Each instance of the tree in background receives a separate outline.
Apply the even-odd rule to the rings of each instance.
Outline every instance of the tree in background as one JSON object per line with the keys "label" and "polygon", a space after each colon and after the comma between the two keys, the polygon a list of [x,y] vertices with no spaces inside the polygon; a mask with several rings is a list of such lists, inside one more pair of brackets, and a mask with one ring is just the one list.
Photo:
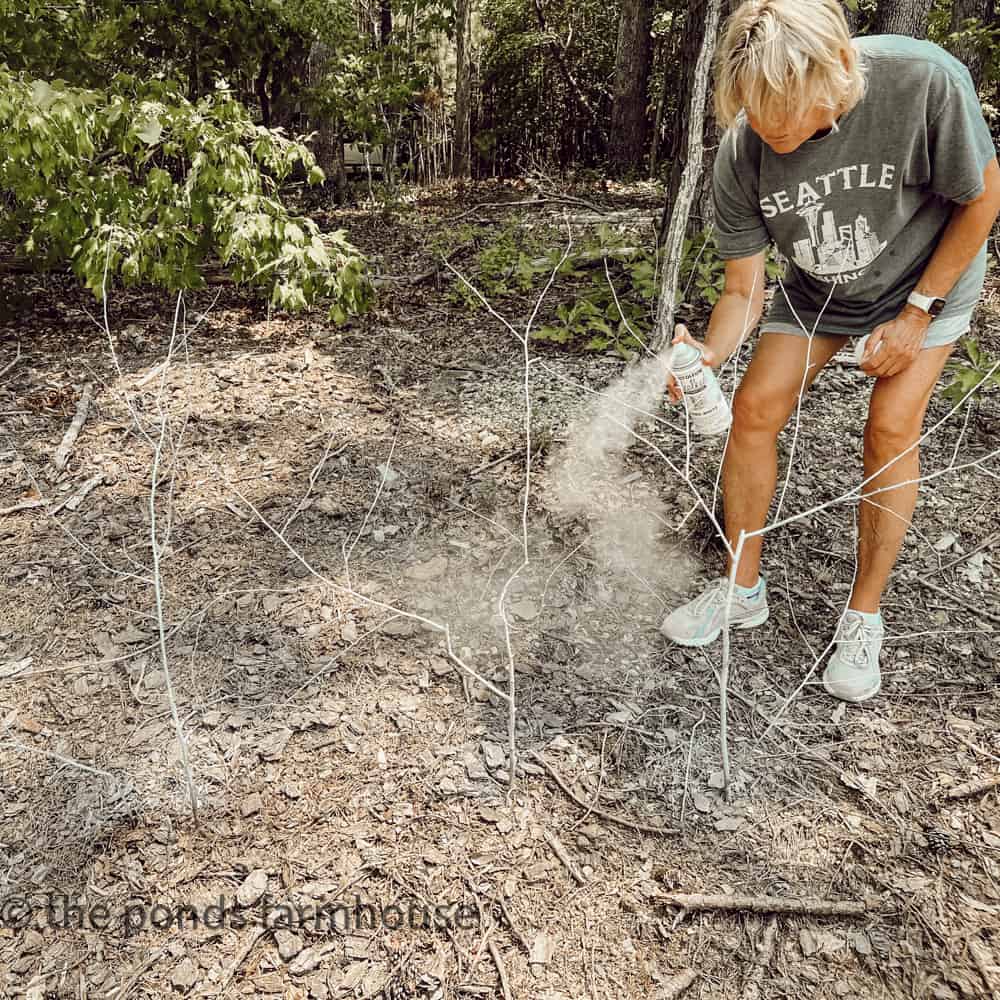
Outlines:
{"label": "tree in background", "polygon": [[969,69],[977,88],[984,83],[991,60],[991,50],[995,44],[997,25],[997,14],[995,0],[953,0],[949,28],[953,37],[947,46]]}
{"label": "tree in background", "polygon": [[472,0],[457,0],[455,25],[456,55],[455,132],[451,174],[456,178],[465,179],[470,178],[471,162],[471,116],[472,112],[471,73],[471,14]]}
{"label": "tree in background", "polygon": [[622,0],[618,34],[611,119],[610,156],[612,164],[620,174],[638,173],[646,162],[648,143],[648,96],[652,57],[652,30],[654,7],[652,0]]}
{"label": "tree in background", "polygon": [[873,34],[894,34],[907,35],[917,38],[926,38],[929,16],[933,0],[879,0],[873,27]]}

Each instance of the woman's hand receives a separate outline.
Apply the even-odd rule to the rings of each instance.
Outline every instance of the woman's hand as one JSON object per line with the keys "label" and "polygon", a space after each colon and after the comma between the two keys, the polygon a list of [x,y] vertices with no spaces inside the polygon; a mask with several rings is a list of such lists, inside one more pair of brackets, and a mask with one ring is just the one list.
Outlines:
{"label": "woman's hand", "polygon": [[907,369],[915,360],[923,346],[931,317],[923,311],[907,305],[896,318],[875,328],[867,340],[864,353],[860,361],[860,367],[866,374],[878,378],[891,377]]}
{"label": "woman's hand", "polygon": [[[701,351],[703,364],[709,367],[715,367],[717,363],[714,352],[693,339],[684,324],[676,324],[675,329],[675,335],[671,344],[685,343]],[[682,400],[683,394],[672,373],[668,373],[667,386],[668,394],[671,402],[676,403]]]}

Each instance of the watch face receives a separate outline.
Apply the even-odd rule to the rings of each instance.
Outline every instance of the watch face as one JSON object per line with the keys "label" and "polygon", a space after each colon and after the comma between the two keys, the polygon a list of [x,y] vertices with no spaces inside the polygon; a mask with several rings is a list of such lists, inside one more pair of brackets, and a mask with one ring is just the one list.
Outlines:
{"label": "watch face", "polygon": [[928,311],[931,317],[937,317],[943,310],[947,301],[942,298],[934,298],[929,305]]}

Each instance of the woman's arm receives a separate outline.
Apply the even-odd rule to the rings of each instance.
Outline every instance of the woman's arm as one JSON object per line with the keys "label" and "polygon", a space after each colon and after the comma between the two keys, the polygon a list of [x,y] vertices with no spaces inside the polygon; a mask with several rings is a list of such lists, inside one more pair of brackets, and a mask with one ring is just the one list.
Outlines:
{"label": "woman's arm", "polygon": [[[977,255],[988,238],[1000,210],[1000,166],[995,159],[986,166],[983,177],[986,190],[973,201],[956,205],[939,242],[916,286],[916,291],[931,297],[946,297]],[[907,304],[895,319],[876,328],[867,342],[861,367],[867,374],[878,377],[892,376],[906,369],[919,354],[931,318],[926,312]],[[873,353],[881,343],[877,356]]]}
{"label": "woman's arm", "polygon": [[[704,365],[717,367],[726,361],[756,326],[763,312],[766,250],[750,257],[733,259],[726,262],[724,291],[712,312],[704,346],[694,340],[683,323],[676,327],[673,343],[686,342],[702,351]],[[671,398],[675,403],[681,399],[680,390],[671,374],[668,379],[668,390]]]}

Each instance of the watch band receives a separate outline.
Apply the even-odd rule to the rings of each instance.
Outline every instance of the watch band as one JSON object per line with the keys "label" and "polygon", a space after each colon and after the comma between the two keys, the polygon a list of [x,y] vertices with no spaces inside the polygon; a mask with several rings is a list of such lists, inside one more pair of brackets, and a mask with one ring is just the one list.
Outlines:
{"label": "watch band", "polygon": [[927,296],[922,294],[914,290],[908,295],[907,303],[925,312],[932,317],[938,316],[944,308],[946,301],[943,297]]}

